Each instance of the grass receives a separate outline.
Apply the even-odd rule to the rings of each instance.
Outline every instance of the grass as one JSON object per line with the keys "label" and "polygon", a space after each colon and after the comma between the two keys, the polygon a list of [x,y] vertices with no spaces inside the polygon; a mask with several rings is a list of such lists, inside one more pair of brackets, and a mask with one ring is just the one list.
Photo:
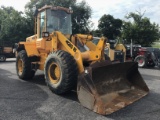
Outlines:
{"label": "grass", "polygon": [[152,47],[156,48],[160,48],[160,41],[158,42],[154,42],[152,45]]}

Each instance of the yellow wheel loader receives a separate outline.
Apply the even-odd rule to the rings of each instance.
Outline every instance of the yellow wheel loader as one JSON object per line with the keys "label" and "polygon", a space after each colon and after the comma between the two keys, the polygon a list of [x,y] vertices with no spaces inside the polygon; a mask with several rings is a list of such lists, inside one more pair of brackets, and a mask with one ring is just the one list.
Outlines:
{"label": "yellow wheel loader", "polygon": [[26,37],[26,42],[19,42],[17,50],[16,66],[17,74],[20,79],[28,80],[33,78],[35,73],[37,69],[44,71],[45,81],[49,88],[56,94],[63,94],[69,91],[73,90],[74,87],[77,86],[77,92],[78,98],[81,104],[85,107],[95,112],[100,114],[105,115],[112,113],[128,105],[148,94],[149,90],[146,84],[138,71],[138,67],[137,63],[132,62],[118,63],[114,63],[109,60],[105,60],[104,50],[106,42],[106,38],[102,37],[96,46],[92,41],[94,37],[90,35],[78,34],[72,35],[71,22],[71,16],[72,10],[67,8],[51,6],[47,5],[37,10],[36,21],[36,34],[27,38]]}
{"label": "yellow wheel loader", "polygon": [[[106,59],[110,60],[114,62],[117,61],[121,62],[125,62],[126,60],[126,49],[124,45],[120,43],[116,40],[107,40],[107,41],[104,51]],[[100,38],[98,37],[93,37],[93,43],[96,44],[97,44]]]}
{"label": "yellow wheel loader", "polygon": [[126,50],[124,45],[115,40],[108,40],[107,44],[106,42],[105,52],[110,58],[111,61],[115,61],[124,62],[126,61]]}

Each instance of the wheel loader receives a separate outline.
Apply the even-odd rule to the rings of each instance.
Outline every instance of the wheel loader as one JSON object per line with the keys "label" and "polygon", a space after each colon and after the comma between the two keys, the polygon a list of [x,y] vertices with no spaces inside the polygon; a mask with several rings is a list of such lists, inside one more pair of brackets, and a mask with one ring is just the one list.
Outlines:
{"label": "wheel loader", "polygon": [[[124,45],[120,43],[119,44],[117,40],[107,40],[107,41],[104,51],[106,60],[110,60],[114,62],[117,61],[121,62],[125,62],[126,60],[126,49]],[[97,44],[100,38],[98,37],[93,37],[93,43],[96,44]]]}
{"label": "wheel loader", "polygon": [[16,66],[17,74],[20,79],[29,80],[33,78],[35,74],[36,70],[43,70],[44,72],[45,80],[47,85],[53,93],[60,95],[61,94],[65,94],[74,89],[77,85],[77,93],[79,102],[85,107],[99,114],[105,115],[110,114],[134,102],[148,94],[149,90],[146,84],[140,74],[138,70],[138,66],[136,62],[114,63],[109,60],[105,60],[104,51],[106,40],[105,36],[100,39],[97,45],[93,44],[93,36],[86,34],[72,34],[71,23],[71,15],[73,11],[67,8],[56,6],[45,5],[45,6],[37,10],[36,14],[35,25],[35,35],[28,37],[25,42],[19,42],[17,50]]}

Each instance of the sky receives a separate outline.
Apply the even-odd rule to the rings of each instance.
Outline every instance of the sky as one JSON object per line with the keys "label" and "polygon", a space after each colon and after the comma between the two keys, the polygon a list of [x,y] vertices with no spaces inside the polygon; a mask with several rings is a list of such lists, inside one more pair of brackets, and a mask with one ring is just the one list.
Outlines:
{"label": "sky", "polygon": [[[160,25],[160,0],[124,0],[89,0],[85,0],[92,9],[92,16],[91,20],[93,21],[95,28],[97,28],[98,22],[99,19],[105,14],[109,14],[113,16],[114,18],[118,18],[123,20],[125,19],[124,16],[131,12],[135,12],[138,11],[142,13],[144,13],[144,17],[148,17],[152,23],[154,22]],[[0,6],[2,5],[7,6],[11,6],[15,8],[16,10],[20,11],[24,11],[24,7],[26,3],[30,1],[31,0],[0,0]],[[83,0],[77,0],[79,2]]]}
{"label": "sky", "polygon": [[0,0],[0,6],[4,5],[4,6],[8,7],[6,6],[11,6],[15,8],[16,10],[20,11],[24,11],[24,7],[26,3],[30,1],[31,0]]}

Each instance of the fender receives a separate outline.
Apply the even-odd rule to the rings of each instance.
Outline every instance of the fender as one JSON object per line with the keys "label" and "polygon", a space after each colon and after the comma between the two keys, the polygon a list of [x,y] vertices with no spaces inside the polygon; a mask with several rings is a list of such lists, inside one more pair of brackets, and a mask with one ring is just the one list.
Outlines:
{"label": "fender", "polygon": [[28,57],[35,56],[39,56],[40,55],[36,47],[36,43],[34,42],[19,42],[17,50],[18,52],[22,50],[26,50]]}

